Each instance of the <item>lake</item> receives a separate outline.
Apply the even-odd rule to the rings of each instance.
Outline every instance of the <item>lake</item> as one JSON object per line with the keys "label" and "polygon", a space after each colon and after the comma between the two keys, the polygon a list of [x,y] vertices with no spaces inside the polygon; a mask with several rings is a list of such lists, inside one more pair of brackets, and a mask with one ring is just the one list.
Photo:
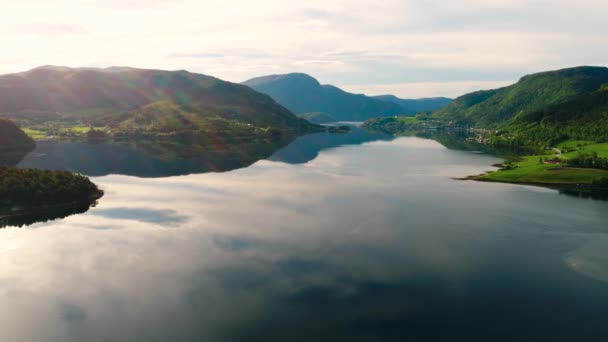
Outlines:
{"label": "lake", "polygon": [[375,135],[356,128],[349,134],[319,134],[302,137],[256,163],[247,157],[241,168],[234,160],[224,168],[203,158],[196,162],[142,153],[132,147],[55,143],[42,144],[18,164],[24,167],[64,168],[88,174],[106,193],[97,206],[84,213],[49,222],[0,230],[0,330],[3,341],[415,341],[608,341],[608,202],[563,195],[554,190],[527,186],[460,181],[452,179],[488,171],[500,159],[485,154],[447,149],[434,140]]}

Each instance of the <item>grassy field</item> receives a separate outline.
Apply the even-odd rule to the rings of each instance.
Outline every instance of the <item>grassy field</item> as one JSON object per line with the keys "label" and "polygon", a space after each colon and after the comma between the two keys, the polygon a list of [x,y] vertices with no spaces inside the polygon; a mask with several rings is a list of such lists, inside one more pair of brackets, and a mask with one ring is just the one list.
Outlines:
{"label": "grassy field", "polygon": [[47,138],[48,138],[48,134],[46,132],[29,128],[24,128],[23,131],[34,140],[41,140]]}
{"label": "grassy field", "polygon": [[[591,184],[593,180],[608,176],[608,170],[604,170],[587,168],[572,168],[560,165],[547,164],[541,161],[559,158],[565,160],[575,157],[581,152],[596,152],[599,157],[608,157],[608,143],[599,144],[588,141],[571,141],[562,142],[553,150],[549,151],[544,155],[526,156],[517,161],[511,163],[510,167],[484,175],[477,177],[477,179],[481,180],[516,183],[568,184],[566,185],[585,184],[583,185]],[[560,152],[565,149],[570,152],[564,153]]]}
{"label": "grassy field", "polygon": [[[567,159],[574,157],[580,152],[595,152],[599,155],[597,156],[605,158],[608,157],[608,143],[604,143],[598,144],[591,142],[577,142],[581,143],[581,147],[580,147],[575,151],[570,152],[561,154],[561,157]],[[565,146],[567,146],[569,150],[571,146],[574,146],[570,143],[565,145],[561,144],[557,148],[562,148]]]}
{"label": "grassy field", "polygon": [[[69,124],[71,123],[60,123],[52,122],[42,125],[36,125],[29,127],[24,127],[23,130],[27,135],[36,140],[43,140],[64,137],[85,137],[91,128],[90,126],[85,126],[78,123]],[[109,129],[106,127],[92,127],[97,130],[105,132]]]}

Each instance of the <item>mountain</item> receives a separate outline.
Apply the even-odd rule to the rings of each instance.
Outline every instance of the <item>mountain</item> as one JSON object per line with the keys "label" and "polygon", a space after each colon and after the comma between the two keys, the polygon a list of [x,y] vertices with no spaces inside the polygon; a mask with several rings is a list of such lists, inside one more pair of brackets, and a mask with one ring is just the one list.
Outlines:
{"label": "mountain", "polygon": [[[555,112],[561,112],[560,105],[570,106],[571,101],[581,101],[579,97],[589,96],[608,82],[608,68],[583,66],[534,74],[523,77],[516,84],[499,89],[482,91],[467,94],[456,99],[446,107],[435,112],[433,116],[437,118],[459,121],[482,127],[498,127],[519,115],[526,115],[532,113],[537,113],[549,109]],[[568,115],[559,115],[559,120],[563,121]],[[539,119],[538,113],[532,116]]]}
{"label": "mountain", "polygon": [[[35,147],[35,142],[28,136],[16,125],[12,122],[8,120],[4,119],[0,119],[0,152],[14,151],[18,150],[22,150],[29,151]],[[2,159],[0,156],[0,160]]]}
{"label": "mountain", "polygon": [[249,137],[304,131],[314,128],[310,123],[297,117],[266,95],[261,94],[243,85],[226,82],[209,76],[182,71],[149,70],[124,67],[114,67],[105,69],[46,66],[21,73],[0,76],[0,114],[15,120],[24,126],[31,125],[46,128],[76,123],[80,125],[102,127],[113,134],[172,134],[190,132],[213,134],[221,141],[228,137],[245,139]]}
{"label": "mountain", "polygon": [[559,142],[571,139],[576,140],[604,142],[608,140],[608,84],[599,89],[590,93],[579,96],[562,103],[545,107],[539,110],[519,113],[512,121],[502,127],[498,136],[512,144],[516,143],[522,145],[538,145],[553,146]]}
{"label": "mountain", "polygon": [[442,108],[446,106],[452,102],[452,99],[443,97],[430,98],[412,99],[402,99],[397,97],[393,95],[381,95],[379,96],[374,96],[374,98],[389,102],[395,103],[401,106],[405,110],[410,113],[415,114],[422,112],[434,111]]}
{"label": "mountain", "polygon": [[269,95],[278,102],[296,114],[320,112],[325,113],[340,121],[363,121],[372,117],[397,115],[402,114],[415,114],[411,111],[405,110],[398,104],[359,94],[352,94],[330,85],[322,85],[314,78],[308,75],[299,73],[294,73],[283,75],[274,75],[255,78],[242,83],[258,91]]}

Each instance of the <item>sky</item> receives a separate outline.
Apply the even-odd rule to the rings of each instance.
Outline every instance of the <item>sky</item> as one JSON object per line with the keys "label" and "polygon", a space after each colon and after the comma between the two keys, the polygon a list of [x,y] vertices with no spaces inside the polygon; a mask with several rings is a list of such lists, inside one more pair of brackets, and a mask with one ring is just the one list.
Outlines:
{"label": "sky", "polygon": [[608,1],[602,0],[442,0],[315,0],[301,1],[279,0],[12,0],[0,0],[0,47],[0,74],[20,72],[42,65],[89,67],[125,66],[198,72],[234,82],[241,82],[256,76],[294,72],[308,73],[324,84],[333,84],[353,92],[375,95],[391,93],[406,98],[441,96],[454,97],[474,90],[495,88],[513,83],[525,74],[580,65],[608,65],[608,19]]}

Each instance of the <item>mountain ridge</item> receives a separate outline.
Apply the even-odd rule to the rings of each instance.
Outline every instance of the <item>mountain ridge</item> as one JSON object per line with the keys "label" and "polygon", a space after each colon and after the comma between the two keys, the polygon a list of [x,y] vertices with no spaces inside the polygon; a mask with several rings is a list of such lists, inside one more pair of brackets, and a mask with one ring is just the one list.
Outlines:
{"label": "mountain ridge", "polygon": [[[323,85],[316,79],[308,74],[300,73],[290,73],[288,74],[279,74],[257,77],[241,83],[270,96],[278,102],[295,113],[300,115],[310,113],[325,113],[339,121],[364,121],[371,118],[380,116],[413,115],[420,111],[415,108],[405,108],[397,101],[390,101],[372,96],[350,93],[332,85]],[[413,103],[419,100],[396,99]],[[438,108],[431,106],[432,110]]]}
{"label": "mountain ridge", "polygon": [[450,104],[444,108],[434,112],[433,117],[458,121],[482,127],[497,127],[511,120],[521,113],[532,112],[551,106],[569,101],[579,96],[585,95],[597,90],[604,84],[608,83],[608,67],[581,66],[577,67],[537,73],[524,76],[515,84],[501,88],[489,90],[482,90],[466,94],[457,98]]}
{"label": "mountain ridge", "polygon": [[24,72],[0,76],[0,114],[23,124],[33,124],[77,122],[82,125],[93,126],[104,126],[113,132],[129,126],[132,132],[153,133],[188,130],[212,132],[220,128],[224,137],[238,131],[245,135],[267,134],[269,128],[281,131],[305,131],[315,126],[299,118],[268,96],[257,92],[244,85],[227,82],[211,76],[193,73],[184,70],[172,71],[124,67],[96,68],[73,68],[57,66],[43,66]]}

